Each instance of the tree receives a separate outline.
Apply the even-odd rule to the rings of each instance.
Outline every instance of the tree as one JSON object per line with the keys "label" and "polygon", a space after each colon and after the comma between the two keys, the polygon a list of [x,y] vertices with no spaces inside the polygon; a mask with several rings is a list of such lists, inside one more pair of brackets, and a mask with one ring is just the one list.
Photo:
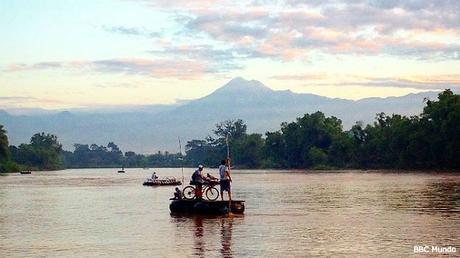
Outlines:
{"label": "tree", "polygon": [[204,164],[207,159],[208,155],[208,151],[209,152],[211,147],[206,140],[190,140],[192,141],[188,141],[185,147],[186,156],[187,160],[196,165],[197,164]]}
{"label": "tree", "polygon": [[16,163],[11,160],[11,153],[8,141],[7,133],[3,126],[4,125],[0,125],[0,172],[18,172],[20,169]]}
{"label": "tree", "polygon": [[7,133],[3,126],[4,125],[0,125],[0,163],[3,163],[9,160],[10,159],[10,155],[9,148],[8,138],[6,134]]}
{"label": "tree", "polygon": [[314,147],[311,147],[306,158],[305,158],[311,166],[325,165],[327,162],[328,157],[324,150],[321,149],[313,146]]}
{"label": "tree", "polygon": [[242,166],[250,168],[256,168],[260,167],[263,163],[263,159],[264,141],[261,134],[250,134],[242,136],[236,141],[232,141],[234,144],[232,149],[233,151],[233,163]]}
{"label": "tree", "polygon": [[245,123],[240,119],[236,119],[238,120],[227,120],[223,122],[216,124],[216,129],[213,131],[215,135],[219,137],[224,139],[228,136],[235,140],[240,138],[244,136],[246,133],[247,127]]}
{"label": "tree", "polygon": [[432,101],[428,100],[421,116],[422,122],[424,125],[425,135],[430,133],[429,143],[431,151],[434,155],[435,163],[441,165],[446,168],[460,168],[460,95],[453,94],[451,90],[447,89],[438,95],[438,101]]}
{"label": "tree", "polygon": [[349,147],[347,136],[342,130],[341,120],[334,117],[325,117],[323,113],[319,112],[311,114],[305,114],[303,117],[297,118],[295,122],[281,124],[281,131],[270,133],[266,133],[266,153],[269,157],[270,161],[283,167],[294,168],[302,168],[311,167],[321,160],[321,164],[330,161],[331,163],[342,164],[348,162],[342,158],[339,159],[334,157],[329,158],[329,152],[334,152],[334,154],[343,154]]}
{"label": "tree", "polygon": [[277,168],[287,167],[286,160],[287,162],[286,151],[286,144],[283,135],[279,130],[275,132],[266,132],[266,135],[264,147],[264,155],[266,158],[267,166]]}
{"label": "tree", "polygon": [[30,144],[21,144],[15,151],[15,156],[14,158],[17,163],[30,167],[33,167],[39,169],[53,170],[62,168],[62,165],[60,153],[62,150],[62,145],[58,141],[56,135],[42,133],[38,133],[33,135],[30,141]]}

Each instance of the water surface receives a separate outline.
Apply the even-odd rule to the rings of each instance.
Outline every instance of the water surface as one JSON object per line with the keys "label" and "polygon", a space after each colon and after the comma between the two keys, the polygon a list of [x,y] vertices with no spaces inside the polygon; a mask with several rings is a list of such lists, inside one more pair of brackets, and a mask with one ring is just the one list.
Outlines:
{"label": "water surface", "polygon": [[[401,256],[413,255],[413,245],[455,246],[460,252],[460,176],[447,173],[434,174],[348,171],[333,173],[249,170],[234,171],[233,180],[234,198],[246,200],[246,215],[229,217],[187,217],[170,215],[168,205],[174,187],[143,187],[142,182],[154,170],[128,169],[126,174],[118,174],[115,169],[82,169],[19,175],[0,176],[0,256],[85,257],[92,256],[131,257],[244,256],[333,256],[337,255],[366,256],[374,255]],[[159,175],[181,177],[181,169],[157,169]],[[185,169],[186,179],[192,174],[193,169]],[[216,169],[206,171],[216,174]]]}

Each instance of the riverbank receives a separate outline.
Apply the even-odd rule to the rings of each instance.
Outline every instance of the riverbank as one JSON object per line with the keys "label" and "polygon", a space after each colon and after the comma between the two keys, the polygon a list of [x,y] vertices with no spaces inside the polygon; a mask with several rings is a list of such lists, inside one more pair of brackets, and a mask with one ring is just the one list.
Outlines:
{"label": "riverbank", "polygon": [[[318,169],[311,168],[301,169],[275,168],[259,168],[255,169],[239,168],[233,168],[232,171],[236,173],[243,171],[254,173],[281,173],[285,172],[290,173],[360,173],[364,174],[369,173],[380,173],[384,174],[388,173],[405,174],[415,173],[428,174],[456,174],[460,175],[460,170],[436,169],[387,169],[389,168],[381,169],[368,169],[346,168],[340,168]],[[119,167],[82,167],[80,168],[65,168],[49,170],[30,169],[13,172],[2,172],[0,175],[17,174],[21,171],[30,171],[33,173],[60,171],[71,171],[102,170],[109,170],[113,169],[114,173],[118,171]],[[164,169],[171,170],[180,170],[183,168],[177,167],[163,167],[149,168],[129,167],[125,167],[125,170],[144,171],[142,172],[151,173]],[[187,175],[197,168],[191,167],[184,167],[184,173]],[[217,168],[205,168],[205,171],[210,173],[217,172]]]}

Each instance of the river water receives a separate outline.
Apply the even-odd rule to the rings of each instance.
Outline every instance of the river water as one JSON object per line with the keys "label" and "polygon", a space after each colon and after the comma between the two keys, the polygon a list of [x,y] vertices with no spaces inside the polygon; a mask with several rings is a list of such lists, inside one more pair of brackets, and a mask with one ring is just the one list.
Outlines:
{"label": "river water", "polygon": [[[115,169],[81,169],[18,175],[0,176],[0,257],[92,257],[96,256],[115,257],[182,257],[201,256],[210,257],[329,256],[370,256],[374,255],[396,257],[413,255],[414,246],[454,246],[458,252],[450,255],[460,255],[460,174],[444,173],[414,173],[347,171],[323,173],[314,172],[249,170],[233,171],[233,183],[234,199],[246,200],[246,214],[223,217],[185,217],[170,215],[168,204],[174,187],[143,187],[142,182],[154,170],[136,169],[127,169],[125,174],[118,174]],[[157,169],[159,176],[181,176],[181,169]],[[186,182],[193,170],[185,168]],[[214,168],[204,172],[218,173]]]}

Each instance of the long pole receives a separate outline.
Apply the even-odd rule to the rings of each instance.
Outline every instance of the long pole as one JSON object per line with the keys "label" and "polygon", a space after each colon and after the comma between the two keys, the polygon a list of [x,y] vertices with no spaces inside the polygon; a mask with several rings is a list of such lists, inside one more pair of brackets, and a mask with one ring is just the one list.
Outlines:
{"label": "long pole", "polygon": [[[230,173],[231,164],[230,157],[229,138],[228,140],[229,136],[228,138],[229,135],[227,133],[226,137],[225,142],[226,140],[227,154],[228,171]],[[228,207],[229,211],[229,215],[232,216],[233,216],[233,213],[231,211],[231,199],[230,197],[229,199],[229,205]],[[230,196],[230,194],[229,193],[229,198]]]}
{"label": "long pole", "polygon": [[226,139],[227,154],[227,159],[229,163],[229,169],[230,167],[230,153],[229,144],[228,135],[227,133],[226,137],[225,141]]}
{"label": "long pole", "polygon": [[181,165],[182,179],[182,187],[184,187],[184,172],[183,163],[182,150],[180,137],[178,137],[179,144],[180,154]]}

